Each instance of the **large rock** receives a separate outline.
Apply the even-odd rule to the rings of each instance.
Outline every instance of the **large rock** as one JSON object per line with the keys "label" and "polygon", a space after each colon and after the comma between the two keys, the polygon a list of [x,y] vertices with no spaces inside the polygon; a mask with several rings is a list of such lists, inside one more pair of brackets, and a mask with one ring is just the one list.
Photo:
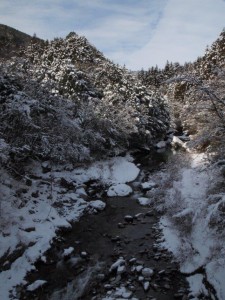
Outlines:
{"label": "large rock", "polygon": [[122,196],[127,196],[131,194],[133,190],[132,189],[129,185],[125,184],[116,184],[118,185],[114,185],[110,187],[107,193],[108,196],[111,197],[120,196],[124,197]]}

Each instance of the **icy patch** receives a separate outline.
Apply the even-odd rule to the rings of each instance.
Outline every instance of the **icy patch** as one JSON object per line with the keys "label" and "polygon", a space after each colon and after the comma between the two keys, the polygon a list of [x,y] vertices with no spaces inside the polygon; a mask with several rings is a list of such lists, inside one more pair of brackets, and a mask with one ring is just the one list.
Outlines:
{"label": "icy patch", "polygon": [[107,196],[111,197],[120,196],[122,197],[130,195],[132,193],[132,189],[129,185],[125,184],[116,184],[118,185],[111,186],[107,192]]}

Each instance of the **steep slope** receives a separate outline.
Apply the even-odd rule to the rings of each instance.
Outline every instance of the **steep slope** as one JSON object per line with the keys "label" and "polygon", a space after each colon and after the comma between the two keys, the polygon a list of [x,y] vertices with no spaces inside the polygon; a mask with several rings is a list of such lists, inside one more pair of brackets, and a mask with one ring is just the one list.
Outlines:
{"label": "steep slope", "polygon": [[183,67],[178,64],[167,63],[164,69],[152,68],[147,71],[140,71],[138,76],[142,82],[150,88],[159,90],[167,98],[170,105],[171,115],[175,128],[186,131],[190,136],[192,141],[188,146],[201,150],[206,150],[217,155],[223,155],[224,149],[222,141],[224,137],[225,107],[224,95],[225,69],[225,31],[223,30],[217,40],[208,48],[203,56],[198,58],[194,63],[185,63]]}
{"label": "steep slope", "polygon": [[24,33],[20,31],[6,25],[0,24],[0,58],[3,58],[10,57],[16,53],[20,53],[19,52],[21,48],[26,46],[30,43],[33,38],[27,34]]}
{"label": "steep slope", "polygon": [[[1,237],[0,258],[1,266],[0,295],[1,299],[7,299],[11,296],[18,298],[16,287],[25,284],[24,278],[28,272],[34,269],[34,264],[50,247],[57,230],[63,227],[71,228],[70,222],[76,221],[83,213],[97,213],[100,204],[104,210],[105,204],[99,199],[111,185],[118,189],[124,186],[132,191],[125,183],[135,180],[140,170],[131,162],[132,158],[128,156],[108,159],[104,161],[105,156],[115,156],[132,148],[151,147],[164,136],[169,124],[169,114],[166,103],[161,95],[154,93],[144,85],[125,69],[115,65],[107,59],[83,37],[71,33],[64,39],[56,39],[50,42],[31,39],[28,46],[21,36],[14,35],[10,36],[13,46],[23,45],[18,52],[12,52],[7,58],[3,50],[0,66],[0,181],[0,221]],[[97,184],[95,192],[87,187],[92,180]],[[90,166],[86,163],[101,159]],[[3,42],[5,50],[8,45]]]}
{"label": "steep slope", "polygon": [[[169,124],[169,115],[166,104],[161,96],[148,89],[125,69],[115,65],[107,59],[83,37],[71,32],[65,39],[56,39],[50,42],[41,42],[34,40],[22,51],[20,56],[4,61],[1,65],[1,120],[1,136],[12,149],[29,149],[27,157],[38,157],[42,159],[52,159],[62,162],[68,161],[73,162],[80,161],[104,154],[115,154],[119,151],[133,147],[151,147],[159,139],[163,137]],[[13,78],[13,83],[8,78]]]}

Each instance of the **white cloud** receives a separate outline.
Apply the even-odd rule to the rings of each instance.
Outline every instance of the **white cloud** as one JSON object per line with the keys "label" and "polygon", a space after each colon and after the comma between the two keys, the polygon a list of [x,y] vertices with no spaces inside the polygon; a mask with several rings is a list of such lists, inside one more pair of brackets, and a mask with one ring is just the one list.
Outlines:
{"label": "white cloud", "polygon": [[165,65],[167,59],[174,62],[178,61],[182,63],[186,61],[193,61],[199,56],[203,54],[207,44],[211,44],[217,37],[222,30],[224,25],[225,15],[225,2],[221,0],[190,0],[186,1],[176,0],[169,0],[164,10],[164,13],[159,23],[151,40],[144,46],[128,57],[126,61],[127,68],[136,69],[147,68],[157,64],[161,67]]}
{"label": "white cloud", "polygon": [[167,60],[183,62],[193,60],[204,52],[206,45],[214,41],[224,26],[225,14],[225,2],[220,0],[108,0],[20,0],[0,0],[0,19],[1,23],[8,25],[32,35],[35,32],[40,38],[51,39],[57,36],[65,36],[71,31],[75,31],[79,34],[84,35],[102,52],[116,63],[124,64],[132,69],[148,68],[153,65],[163,66]]}

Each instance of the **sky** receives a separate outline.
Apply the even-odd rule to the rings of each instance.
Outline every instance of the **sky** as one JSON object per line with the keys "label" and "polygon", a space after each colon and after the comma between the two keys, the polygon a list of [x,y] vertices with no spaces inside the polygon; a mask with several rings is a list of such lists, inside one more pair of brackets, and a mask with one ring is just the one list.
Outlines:
{"label": "sky", "polygon": [[84,36],[108,58],[114,62],[133,70],[147,69],[153,66],[165,67],[166,61],[183,63],[193,61],[199,56],[203,55],[207,45],[211,45],[217,38],[225,25],[225,0],[0,0],[0,23],[13,27],[31,35],[35,33],[38,37],[51,40],[57,37],[64,37],[72,31]]}

